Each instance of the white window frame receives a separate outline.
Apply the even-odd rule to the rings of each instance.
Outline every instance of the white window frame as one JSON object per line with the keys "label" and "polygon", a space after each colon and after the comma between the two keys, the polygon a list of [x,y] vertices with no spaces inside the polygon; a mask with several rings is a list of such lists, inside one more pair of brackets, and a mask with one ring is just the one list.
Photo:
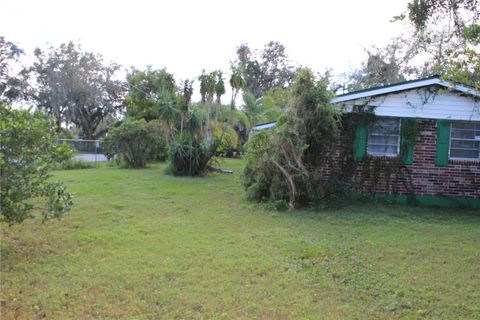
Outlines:
{"label": "white window frame", "polygon": [[370,145],[369,141],[370,135],[377,136],[385,136],[385,134],[377,133],[370,133],[370,128],[367,128],[367,154],[374,157],[386,157],[391,158],[398,157],[400,153],[401,137],[401,118],[393,117],[379,117],[375,119],[375,121],[390,120],[394,120],[398,121],[398,134],[393,134],[398,136],[396,144],[396,152],[395,154],[391,153],[390,154],[386,153],[378,154],[380,153],[371,152],[369,149],[369,145]]}
{"label": "white window frame", "polygon": [[479,154],[477,158],[454,157],[451,156],[452,142],[452,140],[463,141],[480,141],[480,139],[476,139],[454,138],[452,137],[453,133],[453,128],[454,124],[463,123],[461,122],[466,122],[475,124],[475,122],[463,121],[452,121],[450,126],[449,149],[449,160],[471,161],[480,161],[480,146],[479,149]]}

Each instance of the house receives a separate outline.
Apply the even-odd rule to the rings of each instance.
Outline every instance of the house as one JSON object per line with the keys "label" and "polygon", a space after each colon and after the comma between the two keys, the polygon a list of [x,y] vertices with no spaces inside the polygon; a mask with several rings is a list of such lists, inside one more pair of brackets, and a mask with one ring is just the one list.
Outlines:
{"label": "house", "polygon": [[[357,122],[354,129],[353,157],[357,164],[357,171],[352,178],[359,183],[357,190],[403,203],[412,198],[421,204],[455,207],[460,206],[480,208],[480,94],[475,89],[446,82],[436,76],[433,77],[339,95],[332,102],[347,113],[353,113],[359,110],[371,110],[373,120],[368,123]],[[386,163],[401,163],[393,170],[385,170],[373,173],[379,162]],[[407,128],[414,128],[414,137],[406,138]],[[364,177],[359,176],[361,168],[365,173]]]}
{"label": "house", "polygon": [[[359,124],[355,129],[354,156],[357,161],[368,159],[382,158],[386,161],[402,156],[403,170],[394,179],[390,179],[388,187],[385,183],[378,183],[375,187],[364,185],[376,194],[393,196],[396,200],[405,201],[408,194],[414,194],[417,201],[426,205],[465,206],[480,208],[480,95],[475,89],[446,82],[437,76],[433,77],[377,88],[354,92],[338,96],[332,102],[348,112],[363,107],[371,108],[376,119],[368,125]],[[410,126],[415,125],[415,136],[409,145],[402,143],[403,126]]]}

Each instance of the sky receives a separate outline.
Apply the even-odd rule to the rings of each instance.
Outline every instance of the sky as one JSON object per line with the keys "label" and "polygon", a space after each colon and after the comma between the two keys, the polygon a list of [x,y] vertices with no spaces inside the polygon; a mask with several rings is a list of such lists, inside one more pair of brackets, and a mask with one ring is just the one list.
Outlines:
{"label": "sky", "polygon": [[0,0],[0,33],[9,41],[14,42],[31,55],[35,47],[45,48],[49,44],[55,46],[71,40],[81,44],[84,50],[102,54],[107,61],[114,61],[126,67],[134,66],[143,70],[148,64],[155,68],[166,68],[179,80],[198,76],[203,68],[208,71],[221,69],[227,72],[231,61],[236,58],[235,51],[240,44],[246,43],[253,49],[261,49],[268,41],[278,41],[285,45],[290,59],[297,64],[310,67],[317,72],[323,72],[330,68],[336,74],[358,67],[366,57],[365,48],[386,45],[389,39],[401,33],[403,26],[399,23],[391,23],[392,18],[406,10],[408,0],[348,0],[318,1],[297,0],[293,1],[249,0],[238,1],[194,0],[159,1],[141,0],[129,1],[91,0]]}

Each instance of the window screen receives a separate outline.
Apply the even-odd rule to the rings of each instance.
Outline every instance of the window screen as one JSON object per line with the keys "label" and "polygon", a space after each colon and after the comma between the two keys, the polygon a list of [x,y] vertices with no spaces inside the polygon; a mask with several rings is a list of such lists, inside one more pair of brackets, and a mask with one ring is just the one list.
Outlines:
{"label": "window screen", "polygon": [[368,131],[367,154],[375,156],[384,156],[393,157],[399,155],[400,143],[400,118],[380,118],[368,127]]}
{"label": "window screen", "polygon": [[452,122],[451,130],[450,153],[450,159],[471,159],[476,160],[480,159],[480,123],[476,122]]}

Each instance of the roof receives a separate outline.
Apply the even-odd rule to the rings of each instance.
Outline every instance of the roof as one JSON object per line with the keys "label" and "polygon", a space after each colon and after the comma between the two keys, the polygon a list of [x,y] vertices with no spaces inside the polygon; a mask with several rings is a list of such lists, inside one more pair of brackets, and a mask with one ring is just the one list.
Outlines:
{"label": "roof", "polygon": [[[338,96],[330,101],[334,104],[347,102],[359,99],[385,95],[432,86],[438,86],[459,92],[465,95],[473,96],[475,98],[480,98],[480,94],[479,91],[471,87],[460,85],[456,85],[450,82],[441,80],[440,76],[436,75],[431,77],[415,80],[403,82],[385,86],[356,91]],[[253,129],[257,131],[273,127],[276,123],[273,121],[255,125]],[[445,110],[441,108],[441,110],[436,110],[437,113],[441,112],[445,113],[446,111],[450,116],[445,118],[455,119],[451,115],[451,110]],[[469,106],[469,114],[473,113],[476,114],[475,118],[478,118],[478,109],[473,109]],[[416,110],[411,110],[416,112],[406,117],[422,117]],[[457,111],[463,111],[461,110],[455,110],[455,115],[460,116]],[[468,119],[471,120],[473,116],[469,115]],[[387,111],[390,116],[392,111]],[[427,116],[431,119],[431,114]],[[450,107],[455,107],[451,105]]]}
{"label": "roof", "polygon": [[330,102],[334,103],[338,103],[369,97],[383,95],[402,91],[416,89],[429,86],[433,86],[435,85],[447,88],[476,97],[480,97],[479,91],[471,87],[460,85],[456,85],[450,82],[441,80],[439,76],[433,76],[433,77],[403,82],[390,85],[362,90],[340,95],[339,95]]}
{"label": "roof", "polygon": [[276,125],[276,121],[271,121],[269,122],[263,123],[255,125],[253,128],[254,131],[261,130],[273,127]]}

